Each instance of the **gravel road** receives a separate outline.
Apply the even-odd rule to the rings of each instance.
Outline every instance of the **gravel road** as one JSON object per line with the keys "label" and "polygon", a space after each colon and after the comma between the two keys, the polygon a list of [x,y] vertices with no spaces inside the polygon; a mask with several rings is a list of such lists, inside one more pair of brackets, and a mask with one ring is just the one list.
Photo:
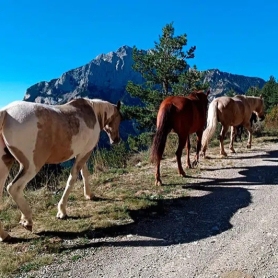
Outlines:
{"label": "gravel road", "polygon": [[68,243],[69,254],[59,258],[54,264],[44,267],[38,271],[31,274],[22,275],[19,277],[101,277],[110,278],[117,277],[170,278],[174,277],[197,278],[212,278],[216,277],[231,278],[278,278],[278,153],[277,142],[267,142],[244,152],[231,155],[219,161],[219,165],[215,164],[204,167],[201,160],[201,172],[199,177],[191,180],[185,187],[190,189],[190,197],[161,201],[160,210],[147,215],[142,212],[137,212],[132,216],[137,222],[119,227],[116,234],[96,235],[76,249]]}

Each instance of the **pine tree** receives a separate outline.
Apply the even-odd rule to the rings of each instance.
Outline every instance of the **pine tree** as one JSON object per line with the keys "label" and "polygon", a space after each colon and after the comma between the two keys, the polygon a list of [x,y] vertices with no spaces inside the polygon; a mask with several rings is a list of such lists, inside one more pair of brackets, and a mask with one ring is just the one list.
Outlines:
{"label": "pine tree", "polygon": [[236,94],[236,92],[232,89],[230,89],[226,94],[226,96],[230,97],[234,97]]}
{"label": "pine tree", "polygon": [[186,60],[194,58],[195,46],[191,47],[185,53],[183,49],[187,44],[187,37],[185,33],[179,36],[174,36],[174,30],[173,23],[166,25],[162,30],[162,34],[159,38],[159,42],[155,42],[154,48],[148,51],[140,50],[135,47],[133,49],[133,61],[134,59],[133,69],[141,73],[145,81],[145,84],[135,84],[131,81],[128,82],[126,89],[131,96],[141,99],[142,106],[133,106],[125,107],[125,114],[137,121],[139,129],[151,131],[155,129],[157,111],[162,100],[169,95],[180,94],[187,94],[190,90],[200,88],[202,84],[200,84],[201,73],[198,72],[195,65],[190,71]]}

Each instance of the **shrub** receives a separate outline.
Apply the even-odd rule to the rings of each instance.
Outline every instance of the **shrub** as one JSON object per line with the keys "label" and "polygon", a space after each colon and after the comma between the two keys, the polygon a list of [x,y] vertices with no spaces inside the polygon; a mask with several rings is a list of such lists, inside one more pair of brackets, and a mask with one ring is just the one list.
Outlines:
{"label": "shrub", "polygon": [[265,122],[265,128],[269,131],[273,131],[278,133],[278,104],[271,109],[271,111],[266,115]]}
{"label": "shrub", "polygon": [[137,136],[129,136],[127,141],[129,149],[133,152],[137,152],[144,151],[150,148],[150,147],[152,143],[153,135],[155,135],[151,132],[145,132]]}

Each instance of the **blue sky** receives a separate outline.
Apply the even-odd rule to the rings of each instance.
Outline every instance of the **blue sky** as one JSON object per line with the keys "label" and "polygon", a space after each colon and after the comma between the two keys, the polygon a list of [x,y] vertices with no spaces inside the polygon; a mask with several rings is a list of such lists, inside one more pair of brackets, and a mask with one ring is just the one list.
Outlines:
{"label": "blue sky", "polygon": [[175,35],[187,34],[188,44],[185,50],[194,45],[197,47],[194,59],[189,60],[189,65],[196,65],[199,70],[217,68],[222,71],[249,76],[259,77],[268,80],[271,75],[278,79],[278,19],[277,15],[278,7],[278,1],[270,0],[261,1],[241,0],[227,1],[213,0],[209,1],[163,0],[103,1],[83,0],[76,1],[68,0],[11,0],[0,2],[0,107],[5,105],[14,100],[23,99],[26,89],[32,85],[41,81],[48,81],[54,78],[58,78],[62,73],[85,64],[100,54],[115,51],[123,45],[136,46],[141,49],[148,49],[153,47],[166,24],[173,22],[175,30]]}

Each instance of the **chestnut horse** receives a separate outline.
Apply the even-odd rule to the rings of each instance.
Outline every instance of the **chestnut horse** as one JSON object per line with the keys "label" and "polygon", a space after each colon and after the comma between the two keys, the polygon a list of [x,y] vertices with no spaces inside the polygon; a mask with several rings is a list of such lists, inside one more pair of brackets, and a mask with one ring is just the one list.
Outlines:
{"label": "chestnut horse", "polygon": [[165,147],[168,134],[172,131],[178,134],[178,147],[176,152],[176,156],[178,167],[178,173],[183,176],[186,176],[181,163],[181,157],[183,149],[186,144],[187,151],[186,168],[191,168],[190,157],[189,159],[190,151],[190,134],[196,133],[197,137],[197,144],[196,155],[193,164],[194,167],[199,163],[199,154],[201,146],[202,135],[206,121],[206,116],[209,90],[205,94],[202,90],[201,91],[193,92],[187,96],[170,96],[163,100],[160,106],[157,117],[157,130],[154,137],[151,152],[151,162],[156,164],[155,185],[163,185],[160,176],[160,163]]}
{"label": "chestnut horse", "polygon": [[[21,217],[20,224],[24,226],[27,230],[32,230],[33,223],[31,210],[24,196],[23,191],[27,183],[37,174],[44,164],[57,164],[71,159],[75,157],[75,161],[72,168],[62,197],[58,204],[58,209],[57,218],[66,218],[67,215],[66,210],[67,202],[71,189],[75,182],[80,170],[83,179],[84,187],[84,194],[86,199],[92,199],[94,195],[90,192],[88,177],[89,173],[85,162],[89,159],[91,152],[98,142],[101,130],[103,130],[108,134],[111,144],[120,142],[119,131],[121,116],[119,111],[120,107],[120,102],[117,106],[105,101],[93,99],[93,100],[80,98],[63,105],[47,105],[22,101],[14,102],[0,110],[0,199],[2,196],[4,184],[12,165],[15,160],[21,165],[18,173],[11,183],[7,186],[7,190],[18,206],[21,212]],[[9,234],[4,230],[0,221],[0,241],[8,241],[10,238]]]}
{"label": "chestnut horse", "polygon": [[231,152],[234,153],[233,143],[236,133],[235,128],[239,125],[243,125],[248,131],[249,136],[248,139],[247,148],[251,148],[252,138],[252,129],[250,121],[251,116],[253,111],[261,121],[265,118],[264,106],[264,102],[262,96],[258,97],[250,96],[236,95],[238,96],[232,97],[225,96],[216,98],[210,103],[208,110],[207,126],[204,132],[202,140],[202,155],[205,156],[209,141],[213,135],[216,130],[217,124],[219,122],[221,123],[222,127],[219,137],[220,145],[220,155],[227,156],[227,154],[224,149],[224,139],[230,125],[231,129],[230,145],[229,147]]}

